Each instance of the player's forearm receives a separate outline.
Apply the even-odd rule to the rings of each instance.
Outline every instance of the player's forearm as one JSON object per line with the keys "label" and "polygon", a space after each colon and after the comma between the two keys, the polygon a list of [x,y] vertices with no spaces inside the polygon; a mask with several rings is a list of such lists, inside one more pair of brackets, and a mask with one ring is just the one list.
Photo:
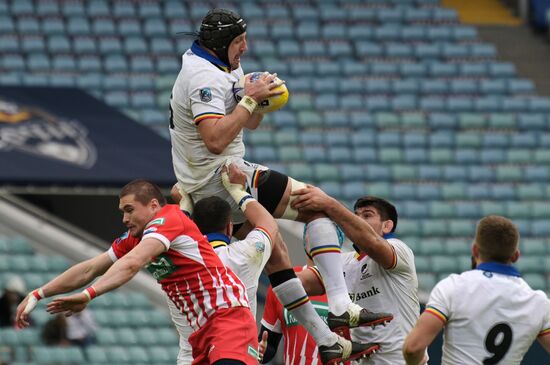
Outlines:
{"label": "player's forearm", "polygon": [[145,264],[129,254],[116,262],[110,268],[98,281],[93,284],[95,291],[98,295],[104,294],[121,286],[133,278]]}
{"label": "player's forearm", "polygon": [[255,113],[257,112],[253,113],[252,114],[245,124],[245,128],[252,130],[256,129],[260,124],[262,120],[264,115],[261,113]]}
{"label": "player's forearm", "polygon": [[247,110],[241,107],[237,106],[232,113],[214,121],[214,125],[209,129],[210,133],[203,135],[204,141],[209,151],[215,154],[221,154],[225,149],[237,136],[241,131],[250,117],[251,115]]}
{"label": "player's forearm", "polygon": [[67,293],[82,287],[88,284],[96,278],[100,273],[95,272],[92,264],[92,260],[88,260],[77,264],[68,269],[64,272],[53,279],[42,287],[45,296],[48,297],[59,294]]}
{"label": "player's forearm", "polygon": [[278,232],[278,226],[275,220],[269,212],[258,202],[254,200],[249,202],[246,206],[244,212],[245,216],[251,225],[255,227],[261,227],[268,231],[268,232],[274,240]]}

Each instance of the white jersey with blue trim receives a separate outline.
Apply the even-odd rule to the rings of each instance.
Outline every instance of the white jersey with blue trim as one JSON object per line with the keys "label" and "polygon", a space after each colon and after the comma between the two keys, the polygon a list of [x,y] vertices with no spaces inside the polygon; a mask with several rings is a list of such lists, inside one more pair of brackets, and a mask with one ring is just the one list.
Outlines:
{"label": "white jersey with blue trim", "polygon": [[419,317],[420,309],[417,293],[418,284],[413,252],[404,242],[395,238],[387,238],[387,242],[392,246],[394,253],[394,260],[392,265],[389,269],[385,269],[365,253],[355,252],[347,252],[342,254],[344,273],[346,283],[351,301],[373,312],[388,312],[393,314],[394,319],[384,327],[379,326],[374,329],[370,327],[359,327],[351,331],[352,339],[361,342],[375,342],[380,344],[381,349],[367,359],[361,360],[360,364],[391,365],[401,365],[405,364],[402,352],[402,348],[406,336],[411,330]]}
{"label": "white jersey with blue trim", "polygon": [[531,345],[538,336],[550,335],[550,302],[542,291],[535,291],[520,277],[518,272],[513,266],[495,263],[483,263],[475,270],[468,271],[459,275],[453,274],[436,285],[432,291],[427,305],[426,312],[434,315],[445,324],[442,364],[519,364]]}
{"label": "white jersey with blue trim", "polygon": [[198,130],[198,124],[205,119],[214,118],[219,119],[232,112],[237,104],[233,91],[233,85],[244,75],[241,67],[231,71],[217,58],[209,53],[195,42],[182,56],[182,67],[173,87],[170,103],[170,128],[173,163],[176,176],[184,191],[191,193],[206,185],[214,175],[216,171],[229,157],[240,158],[244,156],[245,150],[242,130],[220,155],[213,154],[207,148]]}

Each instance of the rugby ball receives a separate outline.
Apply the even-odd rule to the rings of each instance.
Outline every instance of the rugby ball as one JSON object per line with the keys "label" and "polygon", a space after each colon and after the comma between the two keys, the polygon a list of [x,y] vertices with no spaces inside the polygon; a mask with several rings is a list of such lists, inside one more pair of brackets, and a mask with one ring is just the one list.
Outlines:
{"label": "rugby ball", "polygon": [[[266,99],[259,103],[255,111],[262,113],[267,113],[275,111],[281,108],[286,104],[288,100],[289,94],[288,90],[285,84],[284,84],[274,89],[274,90],[283,91],[283,93]],[[263,73],[261,72],[254,72],[245,75],[241,77],[239,81],[233,84],[233,92],[235,99],[238,103],[245,96],[244,91],[245,79],[250,76],[250,81],[253,82],[259,78]],[[275,80],[276,81],[280,80],[277,77]]]}

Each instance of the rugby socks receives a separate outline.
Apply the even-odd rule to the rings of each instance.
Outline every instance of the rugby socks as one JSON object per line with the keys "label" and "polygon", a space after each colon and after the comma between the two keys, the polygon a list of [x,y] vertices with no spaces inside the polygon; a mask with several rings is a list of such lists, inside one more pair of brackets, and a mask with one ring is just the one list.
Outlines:
{"label": "rugby socks", "polygon": [[343,274],[343,265],[341,259],[341,250],[335,224],[328,218],[319,218],[307,224],[305,238],[307,251],[319,270],[323,279],[328,300],[329,308],[330,312],[338,316],[347,311],[348,307],[351,303]]}
{"label": "rugby socks", "polygon": [[303,326],[314,339],[318,346],[332,346],[337,340],[337,335],[331,331],[327,325],[316,312],[300,281],[292,269],[287,269],[268,275],[274,292],[280,302],[298,321]]}

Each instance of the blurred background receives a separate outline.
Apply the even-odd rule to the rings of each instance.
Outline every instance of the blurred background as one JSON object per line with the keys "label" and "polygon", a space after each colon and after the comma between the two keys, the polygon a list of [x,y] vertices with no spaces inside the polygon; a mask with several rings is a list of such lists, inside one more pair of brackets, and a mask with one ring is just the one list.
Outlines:
{"label": "blurred background", "polygon": [[[167,190],[174,182],[168,136],[168,102],[182,55],[193,40],[175,33],[198,30],[202,18],[213,6],[237,10],[248,23],[249,50],[242,62],[244,73],[267,70],[286,80],[291,94],[287,107],[267,116],[259,129],[245,135],[248,160],[261,163],[321,188],[350,207],[357,197],[367,194],[383,197],[396,205],[400,216],[397,235],[415,251],[421,298],[424,302],[435,283],[450,274],[470,269],[470,246],[477,219],[493,213],[510,217],[520,229],[522,257],[517,265],[532,288],[550,292],[550,0],[354,0],[239,1],[67,0],[0,0],[0,289],[12,299],[44,283],[74,263],[103,251],[123,232],[117,194],[125,183],[137,177],[148,178]],[[20,333],[9,322],[0,329],[0,360],[7,364],[174,364],[179,341],[152,278],[140,274],[128,288],[100,297],[90,307],[93,325],[87,334],[68,338],[72,324],[50,318],[42,306],[33,313],[33,327]],[[303,265],[302,224],[281,222],[294,264]],[[535,344],[523,363],[543,364],[543,350]],[[439,364],[441,342],[431,347],[432,364]],[[264,277],[259,294],[259,318],[268,282]],[[48,339],[60,331],[65,334],[51,343]]]}

